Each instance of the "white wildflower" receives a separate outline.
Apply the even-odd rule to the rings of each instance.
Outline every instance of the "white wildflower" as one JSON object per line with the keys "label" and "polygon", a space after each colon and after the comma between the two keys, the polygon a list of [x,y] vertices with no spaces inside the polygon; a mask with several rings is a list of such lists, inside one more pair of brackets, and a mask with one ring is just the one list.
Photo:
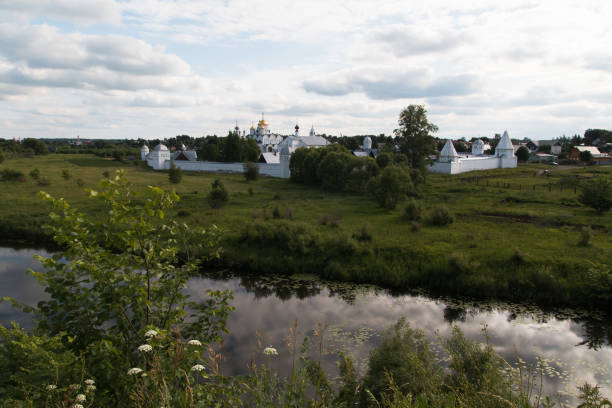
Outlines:
{"label": "white wildflower", "polygon": [[191,368],[191,372],[192,371],[200,372],[204,370],[205,368],[204,366],[200,364],[196,364]]}
{"label": "white wildflower", "polygon": [[145,334],[145,337],[148,338],[156,337],[158,334],[159,333],[155,330],[151,329],[152,330],[148,330]]}
{"label": "white wildflower", "polygon": [[269,356],[270,355],[278,355],[278,353],[276,349],[272,346],[270,344],[270,346],[265,348],[263,351],[264,354]]}
{"label": "white wildflower", "polygon": [[186,343],[189,345],[194,346],[202,346],[202,343],[198,340],[190,340]]}
{"label": "white wildflower", "polygon": [[72,408],[83,408],[85,407],[81,404],[77,403],[75,404],[74,405],[73,403]]}
{"label": "white wildflower", "polygon": [[153,350],[152,346],[151,346],[147,344],[143,344],[138,347],[138,351],[145,352],[151,352]]}
{"label": "white wildflower", "polygon": [[95,383],[96,382],[92,379],[88,379],[83,382],[87,385],[94,385]]}
{"label": "white wildflower", "polygon": [[86,401],[86,396],[83,394],[77,394],[75,398],[76,401],[80,403]]}
{"label": "white wildflower", "polygon": [[80,384],[71,384],[70,386],[69,384],[69,389],[73,390],[77,390],[81,388]]}
{"label": "white wildflower", "polygon": [[55,390],[57,387],[57,386],[53,384],[50,384],[46,386],[46,390],[49,391]]}
{"label": "white wildflower", "polygon": [[85,391],[88,393],[92,392],[96,390],[96,386],[94,385],[88,385],[85,387]]}
{"label": "white wildflower", "polygon": [[127,374],[131,376],[136,375],[137,375],[143,372],[144,371],[140,368],[136,367],[128,370]]}

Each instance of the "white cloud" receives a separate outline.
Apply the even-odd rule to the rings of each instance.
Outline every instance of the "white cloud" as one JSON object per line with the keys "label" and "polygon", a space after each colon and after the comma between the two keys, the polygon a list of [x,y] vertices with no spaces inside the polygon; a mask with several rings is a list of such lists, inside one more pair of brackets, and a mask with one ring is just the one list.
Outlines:
{"label": "white cloud", "polygon": [[40,16],[45,16],[83,25],[87,25],[104,23],[109,24],[119,24],[121,20],[121,10],[119,4],[113,0],[87,0],[87,2],[80,0],[0,0],[0,11],[10,14],[17,18],[31,19]]}

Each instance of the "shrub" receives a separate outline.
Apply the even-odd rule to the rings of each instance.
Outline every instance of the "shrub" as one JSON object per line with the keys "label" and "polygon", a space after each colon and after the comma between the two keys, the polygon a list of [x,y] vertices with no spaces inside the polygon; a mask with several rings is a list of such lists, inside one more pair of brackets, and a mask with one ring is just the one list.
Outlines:
{"label": "shrub", "polygon": [[448,209],[444,206],[436,206],[430,211],[428,218],[428,223],[435,226],[443,226],[448,225],[454,222],[454,218]]}
{"label": "shrub", "polygon": [[362,242],[367,241],[372,241],[373,237],[372,235],[370,226],[367,224],[363,224],[360,230],[352,235],[357,240]]}
{"label": "shrub", "polygon": [[280,218],[280,211],[278,206],[275,206],[272,212],[272,217],[276,219]]}
{"label": "shrub", "polygon": [[612,184],[604,178],[599,178],[593,181],[587,182],[581,185],[581,191],[578,200],[584,205],[593,209],[600,214],[605,212],[612,208]]}
{"label": "shrub", "polygon": [[[388,390],[389,378],[395,383],[402,385],[402,391],[408,394],[416,395],[423,394],[432,394],[437,392],[442,383],[442,372],[432,352],[428,341],[422,331],[412,329],[403,317],[390,329],[385,333],[381,344],[371,352],[369,359],[368,370],[363,382],[363,388],[370,391],[376,398]],[[365,398],[365,392],[361,395]]]}
{"label": "shrub", "polygon": [[251,195],[251,198],[254,194],[254,192],[252,188],[250,187],[249,186],[248,193],[250,197]]}
{"label": "shrub", "polygon": [[170,182],[174,184],[178,184],[181,182],[182,178],[182,170],[175,165],[174,162],[171,162],[170,169],[169,168],[168,178]]}
{"label": "shrub", "polygon": [[29,174],[32,179],[34,180],[38,180],[40,176],[40,172],[39,169],[35,168],[36,169],[31,170]]}
{"label": "shrub", "polygon": [[590,227],[586,226],[581,229],[579,238],[578,243],[579,246],[588,246],[590,245],[590,241],[592,237],[592,231]]}
{"label": "shrub", "polygon": [[259,177],[259,167],[256,163],[252,162],[248,162],[244,164],[244,175],[246,180],[248,181],[253,180],[257,180]]}
{"label": "shrub", "polygon": [[523,146],[520,146],[516,153],[517,160],[523,163],[527,162],[530,156],[530,153],[527,147]]}
{"label": "shrub", "polygon": [[50,179],[43,177],[38,180],[37,184],[42,187],[51,185]]}
{"label": "shrub", "polygon": [[108,171],[104,171],[103,173],[103,177],[105,178],[109,178],[110,177],[110,173]]}
{"label": "shrub", "polygon": [[3,181],[14,181],[25,182],[26,178],[24,174],[20,171],[12,169],[5,169],[0,172],[0,179]]}
{"label": "shrub", "polygon": [[0,149],[0,163],[2,163],[5,159],[5,157],[2,151]]}
{"label": "shrub", "polygon": [[422,218],[422,207],[420,203],[413,199],[410,199],[407,204],[404,208],[403,213],[403,217],[408,221],[420,221]]}
{"label": "shrub", "polygon": [[69,170],[67,169],[62,169],[61,176],[62,174],[62,178],[66,179],[64,180],[69,180],[72,176]]}
{"label": "shrub", "polygon": [[216,209],[220,208],[225,205],[228,200],[228,193],[221,181],[217,179],[212,184],[212,189],[208,195],[207,200],[212,209]]}
{"label": "shrub", "polygon": [[409,173],[402,167],[394,165],[388,165],[379,175],[373,178],[368,182],[367,189],[369,193],[377,202],[380,206],[389,209],[394,209],[399,201],[409,194],[414,193],[414,186]]}
{"label": "shrub", "polygon": [[76,184],[80,187],[84,187],[85,183],[81,178],[79,178],[76,180]]}
{"label": "shrub", "polygon": [[517,249],[516,249],[513,254],[511,258],[511,261],[517,264],[522,264],[528,262],[524,253]]}

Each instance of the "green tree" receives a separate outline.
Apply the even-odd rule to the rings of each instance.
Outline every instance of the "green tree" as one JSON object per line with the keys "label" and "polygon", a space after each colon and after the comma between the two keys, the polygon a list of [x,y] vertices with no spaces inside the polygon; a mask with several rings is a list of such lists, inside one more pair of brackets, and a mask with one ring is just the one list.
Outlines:
{"label": "green tree", "polygon": [[219,147],[218,143],[214,142],[208,142],[203,144],[198,151],[198,156],[201,160],[206,161],[220,161],[220,154]]}
{"label": "green tree", "polygon": [[600,214],[605,212],[612,208],[612,184],[607,179],[602,177],[595,180],[583,183],[580,187],[580,193],[578,200],[584,205],[593,209]]}
{"label": "green tree", "polygon": [[250,162],[248,162],[244,164],[244,171],[245,179],[248,181],[253,180],[257,180],[259,177],[259,167],[256,163]]}
{"label": "green tree", "polygon": [[591,163],[593,159],[592,153],[590,151],[586,150],[581,152],[580,153],[580,160],[583,162],[587,163]]}
{"label": "green tree", "polygon": [[33,153],[37,155],[43,155],[48,153],[48,149],[46,144],[40,140],[31,138],[27,138],[23,140],[22,145],[24,149],[32,149]]}
{"label": "green tree", "polygon": [[347,176],[347,162],[352,158],[347,153],[335,152],[331,152],[324,157],[319,166],[319,173],[321,180],[322,189],[329,191],[342,191],[346,182]]}
{"label": "green tree", "polygon": [[224,141],[223,146],[223,161],[228,162],[241,162],[241,140],[238,134],[234,132],[230,132]]}
{"label": "green tree", "polygon": [[530,156],[530,153],[526,146],[520,146],[516,153],[516,154],[518,161],[523,162],[527,162]]}
{"label": "green tree", "polygon": [[430,134],[437,132],[438,127],[427,120],[427,112],[423,105],[410,105],[404,109],[400,113],[398,122],[399,128],[394,131],[401,152],[407,155],[411,167],[425,171],[426,160],[428,155],[435,153],[435,146],[434,139]]}
{"label": "green tree", "polygon": [[168,175],[169,181],[174,184],[178,184],[181,182],[183,174],[181,169],[175,165],[174,161],[171,161],[170,167]]}
{"label": "green tree", "polygon": [[220,208],[227,203],[228,199],[228,193],[223,184],[220,180],[216,179],[212,184],[212,188],[207,197],[207,200],[211,208],[217,209]]}
{"label": "green tree", "polygon": [[393,161],[393,153],[386,152],[382,152],[381,154],[380,152],[376,158],[376,162],[379,168],[383,169],[389,164]]}
{"label": "green tree", "polygon": [[[196,249],[203,255],[216,256],[218,237],[216,227],[212,226],[208,229],[190,228],[185,224],[165,220],[165,214],[180,198],[174,193],[168,193],[156,187],[149,187],[143,191],[134,191],[120,170],[113,179],[106,179],[100,182],[99,190],[90,190],[90,199],[100,201],[105,209],[91,218],[85,216],[61,198],[57,199],[44,192],[39,194],[53,206],[49,231],[62,251],[50,258],[38,257],[46,272],[31,272],[50,295],[50,299],[39,302],[36,309],[23,305],[23,309],[38,315],[37,329],[51,336],[60,335],[70,349],[80,352],[88,350],[90,369],[96,372],[96,378],[104,378],[110,393],[117,398],[124,398],[129,392],[125,379],[117,378],[116,373],[142,364],[142,357],[135,349],[146,340],[144,332],[153,328],[166,331],[176,327],[184,337],[196,338],[209,343],[220,339],[220,333],[225,330],[227,314],[231,309],[228,303],[231,292],[208,292],[209,300],[203,303],[192,302],[183,290],[189,277],[197,273],[199,262],[193,255]],[[112,405],[118,406],[119,399],[115,401]]]}
{"label": "green tree", "polygon": [[377,202],[380,206],[389,209],[394,209],[397,205],[399,201],[403,199],[406,195],[414,192],[414,186],[409,173],[403,168],[396,165],[389,165],[377,176],[373,178],[368,182],[367,189],[369,193]]}
{"label": "green tree", "polygon": [[255,140],[251,138],[241,139],[241,161],[246,162],[255,162],[259,159],[260,155],[260,150]]}
{"label": "green tree", "polygon": [[3,152],[2,151],[1,149],[0,151],[0,163],[4,162],[5,158],[5,156]]}

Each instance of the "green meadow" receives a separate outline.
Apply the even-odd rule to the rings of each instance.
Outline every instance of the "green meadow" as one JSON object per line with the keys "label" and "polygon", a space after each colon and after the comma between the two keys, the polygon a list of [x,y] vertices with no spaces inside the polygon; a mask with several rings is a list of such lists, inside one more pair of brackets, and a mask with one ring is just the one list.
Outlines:
{"label": "green meadow", "polygon": [[[326,193],[318,188],[299,185],[286,180],[267,178],[247,182],[240,174],[183,173],[181,184],[170,184],[166,172],[156,172],[139,163],[124,163],[88,155],[51,154],[29,158],[7,159],[0,167],[18,170],[26,174],[26,181],[0,182],[0,232],[5,241],[21,241],[32,244],[50,242],[40,227],[46,222],[50,209],[36,194],[41,190],[65,199],[91,217],[101,210],[88,196],[86,188],[95,188],[104,173],[124,169],[129,180],[137,186],[155,185],[178,193],[182,200],[167,216],[194,225],[216,225],[223,230],[223,256],[214,266],[261,273],[313,273],[329,279],[378,284],[403,290],[421,288],[435,293],[536,302],[544,304],[605,309],[611,306],[611,275],[612,244],[609,229],[612,224],[612,211],[601,215],[577,202],[578,183],[600,175],[612,179],[612,167],[557,168],[544,165],[522,165],[517,169],[504,169],[455,175],[428,175],[426,184],[418,199],[427,215],[428,209],[443,204],[454,215],[454,223],[444,226],[433,226],[425,222],[408,222],[403,215],[403,204],[391,211],[379,208],[370,197],[346,193]],[[206,197],[215,178],[221,180],[229,193],[229,201],[221,209],[211,209]],[[49,184],[41,186],[27,174],[35,167]],[[587,227],[591,232],[588,243],[578,243]],[[63,177],[62,170],[67,170],[70,178]]]}

